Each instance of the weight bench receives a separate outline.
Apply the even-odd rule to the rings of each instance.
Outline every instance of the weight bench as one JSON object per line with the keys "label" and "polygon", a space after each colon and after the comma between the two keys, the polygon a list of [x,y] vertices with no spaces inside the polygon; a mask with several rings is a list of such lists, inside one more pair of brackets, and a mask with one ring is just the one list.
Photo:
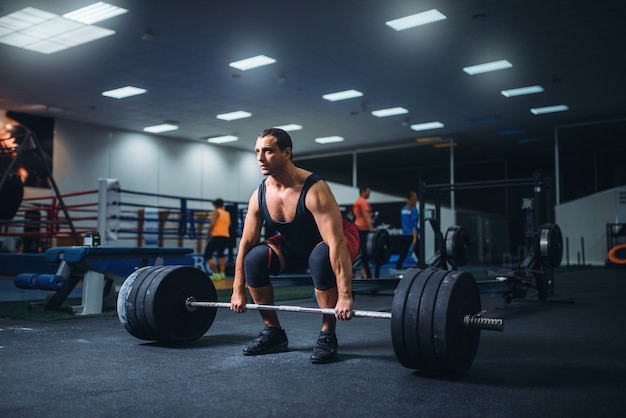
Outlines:
{"label": "weight bench", "polygon": [[180,258],[194,251],[188,248],[151,248],[129,247],[93,247],[76,246],[72,247],[54,247],[47,250],[44,255],[44,259],[50,263],[60,263],[55,274],[39,275],[31,273],[17,275],[14,282],[17,287],[28,289],[43,289],[52,291],[43,302],[34,302],[30,304],[30,310],[58,310],[82,278],[83,280],[82,305],[73,306],[72,311],[77,314],[92,314],[101,313],[103,308],[116,307],[117,297],[116,287],[120,288],[126,277],[121,276],[96,265],[98,260],[115,259],[140,259],[139,267],[147,266],[152,258],[155,266],[162,265],[165,258]]}

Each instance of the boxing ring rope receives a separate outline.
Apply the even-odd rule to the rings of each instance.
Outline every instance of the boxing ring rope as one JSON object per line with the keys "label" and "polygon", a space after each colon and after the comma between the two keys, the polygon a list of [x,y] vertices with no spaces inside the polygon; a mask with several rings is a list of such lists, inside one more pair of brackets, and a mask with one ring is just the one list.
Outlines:
{"label": "boxing ring rope", "polygon": [[[6,248],[13,252],[43,252],[49,247],[73,245],[72,232],[67,225],[69,220],[82,240],[86,233],[100,232],[103,246],[170,247],[190,247],[201,253],[206,242],[206,234],[212,210],[212,199],[180,196],[121,189],[116,179],[99,179],[99,188],[61,195],[70,218],[66,219],[56,196],[26,196],[13,219],[0,221],[0,240],[14,239],[13,247],[22,248]],[[235,236],[240,236],[247,202],[225,201],[225,207],[230,207]],[[32,245],[33,241],[37,241],[37,248],[24,248],[25,244]]]}

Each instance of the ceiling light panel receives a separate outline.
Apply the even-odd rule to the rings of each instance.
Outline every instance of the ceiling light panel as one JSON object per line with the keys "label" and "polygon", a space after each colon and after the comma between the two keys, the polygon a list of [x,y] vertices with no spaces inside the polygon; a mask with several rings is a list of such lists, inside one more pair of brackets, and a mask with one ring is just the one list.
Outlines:
{"label": "ceiling light panel", "polygon": [[284,130],[288,132],[295,131],[303,129],[304,128],[300,125],[296,124],[286,124],[288,125],[276,126],[276,128]]}
{"label": "ceiling light panel", "polygon": [[402,107],[392,107],[394,108],[389,108],[376,110],[371,112],[372,115],[378,117],[386,117],[409,113],[408,112],[408,110]]}
{"label": "ceiling light panel", "polygon": [[26,8],[0,18],[0,36],[27,28],[53,18],[57,17],[57,15],[45,11],[30,7]]}
{"label": "ceiling light panel", "polygon": [[220,144],[232,142],[234,142],[238,140],[237,136],[230,135],[226,135],[224,136],[220,136],[207,138],[207,141],[211,143]]}
{"label": "ceiling light panel", "polygon": [[29,7],[0,18],[0,43],[22,48],[40,53],[49,54],[112,35],[116,31],[96,26],[88,25],[53,14],[36,8]]}
{"label": "ceiling light panel", "polygon": [[535,86],[530,86],[524,87],[505,90],[501,90],[501,94],[506,97],[511,97],[523,95],[534,94],[544,92],[544,88],[538,85],[533,85]]}
{"label": "ceiling light panel", "polygon": [[569,107],[565,105],[556,105],[552,106],[543,107],[535,108],[531,108],[529,111],[535,115],[537,115],[549,113],[560,112],[569,110]]}
{"label": "ceiling light panel", "polygon": [[357,90],[351,89],[349,90],[341,91],[327,94],[323,95],[323,99],[334,102],[337,101],[349,99],[363,96],[363,93]]}
{"label": "ceiling light panel", "polygon": [[120,88],[106,91],[101,93],[103,96],[110,97],[118,99],[129,97],[145,93],[148,90],[132,86],[127,86]]}
{"label": "ceiling light panel", "polygon": [[88,6],[81,8],[63,15],[64,18],[86,24],[93,24],[125,13],[129,10],[103,2],[98,2]]}
{"label": "ceiling light panel", "polygon": [[215,117],[221,120],[230,121],[250,117],[253,115],[251,113],[244,111],[237,111],[233,112],[216,115],[218,116]]}
{"label": "ceiling light panel", "polygon": [[270,57],[263,55],[256,56],[238,61],[232,62],[228,66],[244,71],[255,68],[275,63],[277,61]]}
{"label": "ceiling light panel", "polygon": [[345,138],[338,136],[330,136],[326,137],[323,137],[315,138],[315,142],[321,144],[328,144],[332,143],[343,142]]}
{"label": "ceiling light panel", "polygon": [[438,121],[434,121],[432,122],[428,122],[416,124],[411,125],[410,128],[416,131],[421,131],[426,130],[443,128],[445,125],[442,123]]}
{"label": "ceiling light panel", "polygon": [[463,71],[470,75],[473,75],[488,72],[500,70],[513,67],[513,66],[509,61],[505,60],[498,60],[500,61],[495,61],[476,65],[465,67],[464,66]]}
{"label": "ceiling light panel", "polygon": [[446,19],[446,16],[437,10],[433,9],[428,11],[427,11],[396,19],[385,22],[386,25],[392,28],[397,31],[400,31]]}
{"label": "ceiling light panel", "polygon": [[146,132],[155,133],[159,133],[176,130],[178,129],[178,125],[166,124],[161,124],[159,125],[155,125],[147,127],[146,126],[143,130]]}

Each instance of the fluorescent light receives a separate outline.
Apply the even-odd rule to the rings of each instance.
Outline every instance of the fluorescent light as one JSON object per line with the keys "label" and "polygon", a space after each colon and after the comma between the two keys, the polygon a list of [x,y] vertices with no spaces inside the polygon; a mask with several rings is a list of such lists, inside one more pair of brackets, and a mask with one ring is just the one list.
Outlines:
{"label": "fluorescent light", "polygon": [[236,111],[234,112],[226,113],[217,115],[216,118],[227,121],[230,121],[245,118],[252,116],[252,114],[248,112],[244,111]]}
{"label": "fluorescent light", "polygon": [[300,130],[304,128],[300,125],[296,124],[286,124],[288,125],[276,126],[276,128],[284,130],[288,132],[293,131]]}
{"label": "fluorescent light", "polygon": [[394,108],[389,108],[376,110],[371,112],[372,115],[378,117],[385,117],[399,115],[408,113],[408,110],[402,107],[392,107]]}
{"label": "fluorescent light", "polygon": [[132,86],[126,86],[121,88],[110,90],[102,92],[103,96],[119,99],[141,94],[148,92],[144,89]]}
{"label": "fluorescent light", "polygon": [[272,58],[263,55],[256,56],[238,61],[232,62],[228,66],[244,71],[254,68],[271,64],[276,62],[276,60]]}
{"label": "fluorescent light", "polygon": [[419,143],[424,143],[437,142],[442,140],[443,138],[439,136],[433,136],[429,137],[424,137],[416,138],[416,142]]}
{"label": "fluorescent light", "polygon": [[501,94],[506,97],[510,97],[524,95],[540,93],[544,91],[542,87],[538,85],[533,85],[535,86],[531,86],[511,89],[501,91]]}
{"label": "fluorescent light", "polygon": [[79,22],[86,24],[92,24],[126,13],[128,10],[103,2],[99,2],[68,13],[63,15],[64,18]]}
{"label": "fluorescent light", "polygon": [[29,7],[0,18],[0,42],[9,45],[46,54],[53,53],[114,34],[115,31],[97,26],[87,25],[71,20],[66,19],[55,14],[34,8]]}
{"label": "fluorescent light", "polygon": [[345,138],[338,136],[329,136],[327,137],[323,137],[315,138],[315,142],[319,143],[320,144],[328,144],[332,143],[343,142]]}
{"label": "fluorescent light", "polygon": [[535,115],[565,111],[569,110],[569,107],[565,105],[553,105],[555,106],[551,106],[536,108],[531,108],[529,111]]}
{"label": "fluorescent light", "polygon": [[446,19],[446,16],[441,13],[435,9],[423,12],[400,18],[385,22],[386,25],[398,31],[399,31],[426,24],[427,24]]}
{"label": "fluorescent light", "polygon": [[157,125],[146,127],[143,130],[147,132],[155,133],[159,133],[164,132],[176,130],[178,129],[178,125],[166,124],[159,124],[161,125]]}
{"label": "fluorescent light", "polygon": [[443,128],[444,124],[440,122],[436,121],[432,121],[434,122],[428,122],[416,124],[411,125],[410,128],[416,131],[428,130],[433,129]]}
{"label": "fluorescent light", "polygon": [[28,7],[0,18],[0,37],[10,33],[31,27],[45,21],[59,16],[57,15],[32,7]]}
{"label": "fluorescent light", "polygon": [[464,66],[463,71],[470,75],[473,75],[488,72],[504,69],[512,67],[512,64],[506,60],[498,60],[500,61],[495,61],[476,65],[465,67]]}
{"label": "fluorescent light", "polygon": [[445,142],[433,144],[434,149],[435,148],[446,148],[455,147],[458,145],[457,143],[452,141],[450,142]]}
{"label": "fluorescent light", "polygon": [[334,101],[338,101],[363,96],[362,92],[352,89],[348,90],[332,93],[326,94],[321,97],[326,100],[334,102]]}
{"label": "fluorescent light", "polygon": [[220,136],[207,138],[207,141],[211,143],[219,144],[237,141],[239,137],[231,135],[230,135],[226,135],[224,136]]}

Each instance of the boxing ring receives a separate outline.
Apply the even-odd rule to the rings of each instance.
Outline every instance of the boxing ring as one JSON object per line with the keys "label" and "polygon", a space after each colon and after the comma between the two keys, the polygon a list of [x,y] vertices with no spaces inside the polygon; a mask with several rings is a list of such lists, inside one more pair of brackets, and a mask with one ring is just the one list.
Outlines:
{"label": "boxing ring", "polygon": [[[197,253],[202,253],[206,239],[213,199],[178,196],[121,189],[118,180],[101,178],[96,189],[63,194],[59,196],[42,193],[24,197],[14,217],[9,220],[0,220],[0,240],[4,251],[19,253],[44,253],[48,248],[64,246],[82,245],[86,235],[96,233],[101,237],[101,246],[126,247],[166,247],[191,248]],[[225,201],[225,209],[229,210],[232,219],[231,232],[233,248],[240,231],[248,202]],[[64,214],[61,201],[67,210],[68,216]]]}

